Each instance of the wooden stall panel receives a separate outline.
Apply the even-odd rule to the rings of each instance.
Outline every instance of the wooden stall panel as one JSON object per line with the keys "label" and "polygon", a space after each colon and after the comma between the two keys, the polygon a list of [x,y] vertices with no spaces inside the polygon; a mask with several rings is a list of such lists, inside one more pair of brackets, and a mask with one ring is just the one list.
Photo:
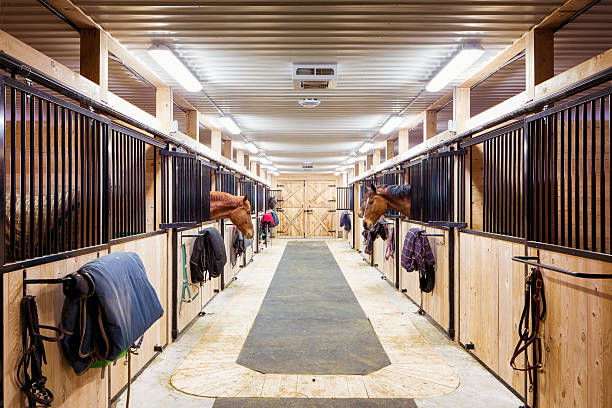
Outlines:
{"label": "wooden stall panel", "polygon": [[[450,326],[449,293],[449,282],[448,231],[406,222],[401,222],[400,227],[401,232],[400,239],[400,249],[398,253],[401,257],[401,252],[406,234],[410,228],[426,229],[426,234],[443,234],[443,237],[427,237],[436,262],[435,267],[435,284],[432,292],[422,294],[422,302],[423,308],[432,319],[445,329],[448,330]],[[419,275],[417,271],[408,272],[400,266],[400,289],[406,289],[406,295],[419,305],[421,299],[421,292],[419,286]]]}
{"label": "wooden stall panel", "polygon": [[522,392],[523,377],[509,366],[509,362],[515,345],[518,340],[518,324],[523,304],[523,268],[512,261],[511,257],[524,254],[524,248],[522,244],[464,233],[460,233],[459,270],[459,340],[464,344],[473,343],[475,355],[516,390]]}
{"label": "wooden stall panel", "polygon": [[[108,380],[101,378],[100,369],[92,369],[78,377],[65,359],[58,343],[45,343],[46,356],[48,364],[43,366],[43,373],[48,378],[47,387],[55,394],[54,408],[90,407],[108,407]],[[26,406],[24,397],[16,380],[16,372],[19,360],[23,356],[21,333],[20,303],[22,296],[22,270],[3,275],[4,285],[4,303],[3,308],[4,326],[3,330],[4,362],[3,371],[4,407],[22,407]],[[36,296],[40,323],[58,326],[61,319],[61,312],[64,300],[61,285],[30,285],[27,293]],[[106,250],[26,269],[28,278],[58,278],[74,272],[86,263],[106,254]]]}
{"label": "wooden stall panel", "polygon": [[[220,277],[208,281],[200,285],[195,285],[190,288],[195,289],[199,289],[199,295],[191,302],[187,302],[177,305],[178,310],[178,333],[182,332],[197,316],[205,304],[209,302],[215,294],[214,289],[220,290]],[[177,261],[177,298],[180,303],[183,281],[183,269],[182,252],[180,247],[181,243],[185,245],[187,272],[187,279],[190,280],[190,274],[189,261],[193,249],[193,245],[196,238],[188,237],[181,238],[179,234],[192,235],[196,235],[199,229],[195,228],[177,233],[179,235]],[[213,226],[219,228],[220,222],[215,222],[205,227]]]}
{"label": "wooden stall panel", "polygon": [[229,284],[238,273],[243,262],[243,256],[238,257],[234,266],[232,266],[231,261],[231,254],[233,251],[232,243],[234,231],[236,230],[236,227],[227,220],[224,227],[225,229],[224,239],[226,250],[227,258],[227,262],[224,269],[224,273],[225,285]]}
{"label": "wooden stall panel", "polygon": [[[157,354],[154,350],[155,345],[164,346],[170,342],[166,337],[166,327],[172,314],[171,299],[167,298],[168,275],[167,270],[167,260],[164,255],[167,242],[167,234],[161,234],[146,238],[111,246],[111,253],[124,252],[134,252],[139,255],[145,267],[149,281],[153,287],[164,310],[164,315],[145,333],[141,347],[137,355],[132,355],[131,364],[132,375],[134,375]],[[110,366],[111,377],[111,396],[116,396],[127,383],[127,368],[122,359]]]}
{"label": "wooden stall panel", "polygon": [[[612,281],[582,279],[560,274],[542,269],[547,306],[547,315],[541,327],[541,335],[543,343],[543,367],[538,376],[538,388],[539,408],[570,407],[609,408],[612,400],[612,388],[609,383],[612,375]],[[582,258],[548,251],[539,251],[541,263],[577,272],[598,273],[609,273],[612,269],[610,263]],[[536,255],[538,251],[531,249],[531,255]]]}

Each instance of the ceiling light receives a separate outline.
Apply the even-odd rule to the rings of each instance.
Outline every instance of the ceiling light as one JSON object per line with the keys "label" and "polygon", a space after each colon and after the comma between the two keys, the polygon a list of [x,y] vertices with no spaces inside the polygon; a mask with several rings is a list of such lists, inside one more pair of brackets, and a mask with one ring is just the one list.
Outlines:
{"label": "ceiling light", "polygon": [[[219,123],[221,123],[225,129],[231,133],[231,134],[236,135],[240,134],[241,132],[240,128],[239,128],[230,116],[222,116],[218,118]],[[254,152],[251,153],[256,153],[256,151]]]}
{"label": "ceiling light", "polygon": [[204,117],[204,121],[209,123],[205,123],[205,125],[209,125],[215,128],[216,129],[221,129],[221,124],[220,124],[215,116],[205,115]]}
{"label": "ceiling light", "polygon": [[380,133],[385,134],[385,135],[391,133],[403,120],[402,116],[397,115],[393,115],[387,120],[380,130]]}
{"label": "ceiling light", "polygon": [[275,176],[279,176],[280,173],[277,171],[272,172],[270,173]]}
{"label": "ceiling light", "polygon": [[307,108],[313,108],[319,106],[321,102],[317,99],[313,98],[304,98],[298,102],[302,107]]}
{"label": "ceiling light", "polygon": [[272,164],[272,161],[268,159],[267,158],[262,156],[263,157],[259,157],[258,160],[261,163],[268,165]]}
{"label": "ceiling light", "polygon": [[351,156],[347,161],[348,164],[354,164],[357,160],[355,156]]}
{"label": "ceiling light", "polygon": [[366,153],[370,151],[374,146],[374,144],[370,142],[367,142],[360,147],[359,150],[360,153]]}
{"label": "ceiling light", "polygon": [[258,152],[258,148],[252,143],[250,142],[248,142],[244,144],[244,147],[248,150],[253,154],[255,154]]}
{"label": "ceiling light", "polygon": [[337,172],[337,171],[333,173],[334,176],[338,176],[340,173],[341,172]]}
{"label": "ceiling light", "polygon": [[456,55],[448,63],[445,67],[441,69],[427,85],[425,89],[429,92],[437,92],[444,88],[444,87],[481,57],[485,50],[480,45],[474,44],[469,45],[464,45]]}
{"label": "ceiling light", "polygon": [[189,92],[196,92],[202,89],[201,83],[166,45],[154,45],[148,49],[148,53],[155,61],[161,67]]}

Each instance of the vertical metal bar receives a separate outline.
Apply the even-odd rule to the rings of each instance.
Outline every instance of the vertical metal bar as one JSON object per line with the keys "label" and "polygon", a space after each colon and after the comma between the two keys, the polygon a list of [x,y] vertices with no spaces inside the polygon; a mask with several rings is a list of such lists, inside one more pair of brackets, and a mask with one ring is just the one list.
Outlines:
{"label": "vertical metal bar", "polygon": [[73,205],[72,194],[73,160],[72,156],[73,154],[72,140],[73,134],[73,124],[72,120],[73,116],[73,112],[68,111],[68,133],[67,137],[68,151],[68,189],[67,193],[68,195],[68,205],[67,212],[68,210],[67,225],[67,234],[68,244],[67,249],[69,250],[73,249],[72,232]]}
{"label": "vertical metal bar", "polygon": [[46,119],[47,123],[46,130],[46,171],[47,175],[46,180],[46,216],[43,218],[46,219],[45,225],[46,233],[45,253],[50,254],[54,251],[52,250],[51,225],[52,219],[51,210],[52,192],[51,188],[52,184],[51,175],[52,175],[51,160],[51,129],[52,125],[51,102],[47,101],[46,108]]}
{"label": "vertical metal bar", "polygon": [[[605,130],[605,98],[601,96],[599,103],[600,111],[599,109],[600,137],[600,142],[599,146],[600,150],[600,193],[599,191],[600,199],[600,253],[606,253],[606,231],[605,226],[606,220],[605,211],[606,213],[605,204]],[[611,178],[612,174],[610,174]],[[612,190],[611,195],[612,197]]]}
{"label": "vertical metal bar", "polygon": [[[6,89],[3,77],[0,75],[0,170],[2,175],[0,179],[0,196],[3,200],[0,204],[0,228],[2,236],[6,238],[6,118]],[[7,263],[7,254],[6,241],[3,237],[0,242],[0,265]],[[3,283],[4,279],[0,275],[0,290],[3,290]],[[1,312],[0,321],[2,324],[4,323],[3,314]],[[0,295],[0,301],[4,301],[3,291]],[[0,358],[4,358],[4,352],[0,350]],[[0,340],[0,346],[3,347],[3,340]],[[1,393],[0,395],[3,395],[3,388],[0,388]]]}
{"label": "vertical metal bar", "polygon": [[[608,173],[610,176],[608,180],[609,186],[608,190],[609,192],[609,199],[608,201],[609,207],[608,211],[610,215],[609,216],[610,221],[609,226],[609,230],[608,234],[612,245],[612,158],[608,159],[609,166]],[[608,120],[608,135],[609,139],[608,144],[610,150],[609,154],[612,154],[612,116],[611,118],[612,110],[612,95],[608,95],[608,110],[607,114]],[[610,252],[608,253],[612,253],[612,246]],[[602,123],[602,127],[604,126]]]}
{"label": "vertical metal bar", "polygon": [[587,159],[588,131],[588,114],[587,103],[582,104],[582,182],[582,220],[583,232],[582,231],[583,244],[582,249],[588,249],[588,231],[589,227],[588,222],[588,164]]}
{"label": "vertical metal bar", "polygon": [[35,204],[35,157],[34,153],[35,149],[35,96],[30,94],[29,97],[29,111],[30,115],[29,120],[29,167],[29,181],[30,191],[29,198],[30,196],[29,215],[29,229],[28,233],[29,239],[29,258],[35,258],[35,240],[36,236],[35,231],[35,213],[36,209]]}
{"label": "vertical metal bar", "polygon": [[84,155],[85,161],[83,162],[84,172],[85,172],[83,181],[84,193],[84,209],[83,213],[85,217],[83,218],[84,235],[83,239],[85,247],[90,246],[91,211],[90,209],[91,201],[90,193],[91,187],[90,172],[91,174],[91,151],[90,147],[91,131],[90,117],[84,117],[84,131],[83,135],[84,141]]}
{"label": "vertical metal bar", "polygon": [[43,126],[44,122],[43,113],[43,100],[37,97],[38,103],[38,236],[37,255],[41,257],[44,253],[43,240],[43,176],[44,171],[43,160]]}
{"label": "vertical metal bar", "polygon": [[101,234],[102,230],[100,227],[100,218],[102,207],[100,185],[100,165],[102,157],[101,156],[101,123],[95,119],[92,120],[93,132],[93,140],[92,147],[93,159],[92,190],[93,194],[92,201],[93,217],[92,234],[93,244],[96,245],[101,243]]}
{"label": "vertical metal bar", "polygon": [[489,212],[490,202],[490,196],[491,184],[489,178],[489,162],[490,140],[488,140],[483,143],[483,158],[484,198],[484,215],[483,230],[487,232],[491,232],[490,225],[490,216]]}
{"label": "vertical metal bar", "polygon": [[152,145],[153,157],[153,170],[152,174],[153,188],[153,231],[157,230],[158,226],[157,221],[158,223],[157,216],[157,196],[156,194],[158,186],[157,185],[157,147]]}
{"label": "vertical metal bar", "polygon": [[558,195],[557,164],[559,160],[558,153],[558,113],[555,113],[553,117],[554,121],[552,125],[552,142],[553,150],[551,167],[552,165],[552,192],[551,196],[552,200],[552,226],[553,230],[552,243],[558,246],[558,227],[560,216],[558,209]]}
{"label": "vertical metal bar", "polygon": [[544,133],[546,140],[546,150],[547,150],[545,158],[546,174],[545,192],[546,202],[546,222],[547,226],[546,237],[546,242],[552,242],[552,228],[553,218],[552,211],[553,207],[552,202],[553,197],[552,192],[552,163],[553,159],[552,154],[552,134],[551,124],[552,116],[546,116],[546,132]]}
{"label": "vertical metal bar", "polygon": [[10,212],[9,243],[10,247],[9,254],[9,260],[14,261],[16,258],[17,249],[15,244],[16,230],[16,188],[16,148],[17,141],[16,134],[16,89],[11,87],[11,100],[10,104],[11,116],[10,125],[11,137],[10,148],[11,146],[10,159],[10,207],[9,214]]}
{"label": "vertical metal bar", "polygon": [[596,171],[596,142],[597,138],[596,125],[596,121],[597,117],[596,112],[596,101],[592,100],[590,105],[591,115],[591,161],[591,204],[590,208],[591,212],[591,251],[597,252],[597,218],[596,214],[597,204],[597,193],[596,186],[597,182]]}
{"label": "vertical metal bar", "polygon": [[580,179],[580,158],[579,154],[580,146],[579,142],[580,136],[580,110],[579,106],[576,106],[574,112],[574,141],[575,151],[574,162],[575,169],[574,173],[575,179],[574,209],[575,209],[574,229],[575,233],[575,248],[581,248],[580,233],[580,203],[579,199],[580,193],[580,187],[579,183]]}
{"label": "vertical metal bar", "polygon": [[102,220],[104,227],[103,237],[104,241],[110,244],[112,237],[113,223],[112,225],[113,211],[111,203],[112,183],[111,184],[112,169],[111,164],[112,160],[111,135],[110,125],[103,124],[103,132],[102,153],[104,158],[103,167],[103,191],[104,191]]}
{"label": "vertical metal bar", "polygon": [[60,251],[66,251],[66,226],[67,222],[66,217],[66,169],[66,109],[62,106],[61,113],[61,160],[62,164],[61,169],[61,193],[60,197],[61,201],[61,212],[62,214],[60,218],[61,224],[61,234]]}
{"label": "vertical metal bar", "polygon": [[517,237],[517,227],[516,229],[517,217],[516,205],[517,201],[517,181],[516,174],[518,169],[516,157],[517,139],[517,131],[515,130],[511,132],[510,147],[509,157],[510,157],[511,170],[509,176],[510,177],[511,199],[510,209],[511,213],[509,216],[511,217],[510,230],[510,235]]}
{"label": "vertical metal bar", "polygon": [[537,170],[536,173],[536,180],[535,184],[536,196],[534,214],[536,218],[537,225],[535,239],[540,242],[542,242],[544,233],[543,232],[542,212],[543,206],[543,189],[542,187],[544,183],[543,172],[544,168],[543,157],[544,157],[543,150],[544,149],[542,133],[542,127],[543,119],[538,119],[535,123],[536,138],[535,165]]}
{"label": "vertical metal bar", "polygon": [[26,259],[26,240],[27,234],[26,221],[27,217],[26,208],[26,198],[27,194],[26,179],[27,168],[26,157],[26,105],[26,95],[24,91],[20,91],[20,96],[20,211],[19,218],[20,240],[20,248],[19,259]]}
{"label": "vertical metal bar", "polygon": [[53,149],[54,153],[53,164],[54,162],[53,173],[53,189],[54,193],[53,204],[53,233],[54,231],[53,240],[53,252],[58,252],[59,246],[59,215],[58,211],[59,201],[59,162],[58,158],[59,152],[59,110],[58,105],[54,104],[53,114],[54,116],[54,124],[53,128],[54,138],[54,144]]}
{"label": "vertical metal bar", "polygon": [[567,159],[567,173],[568,181],[567,186],[568,194],[567,192],[568,202],[567,229],[568,237],[567,244],[569,247],[573,247],[573,230],[572,226],[573,218],[573,200],[572,193],[573,189],[572,176],[572,135],[573,131],[572,120],[572,108],[568,108],[567,113],[567,152],[568,150]]}
{"label": "vertical metal bar", "polygon": [[565,111],[561,111],[559,119],[560,121],[560,158],[559,156],[560,164],[560,181],[559,185],[560,189],[560,212],[559,216],[560,230],[560,245],[565,247],[565,226],[566,222],[565,205],[565,128]]}
{"label": "vertical metal bar", "polygon": [[79,218],[81,210],[80,207],[80,192],[82,188],[82,182],[79,188],[79,166],[80,148],[79,150],[81,134],[80,130],[81,116],[75,112],[74,129],[75,133],[74,138],[74,180],[75,184],[74,203],[74,245],[76,249],[80,246],[79,239]]}

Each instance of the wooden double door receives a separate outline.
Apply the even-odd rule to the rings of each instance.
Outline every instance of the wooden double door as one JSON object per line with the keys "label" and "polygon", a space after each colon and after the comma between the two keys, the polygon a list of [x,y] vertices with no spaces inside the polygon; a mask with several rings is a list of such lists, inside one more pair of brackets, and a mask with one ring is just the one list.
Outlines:
{"label": "wooden double door", "polygon": [[323,180],[317,181],[293,180],[280,180],[276,183],[281,191],[281,199],[279,215],[279,226],[277,230],[280,237],[335,237],[337,228],[336,211],[336,187],[335,180]]}

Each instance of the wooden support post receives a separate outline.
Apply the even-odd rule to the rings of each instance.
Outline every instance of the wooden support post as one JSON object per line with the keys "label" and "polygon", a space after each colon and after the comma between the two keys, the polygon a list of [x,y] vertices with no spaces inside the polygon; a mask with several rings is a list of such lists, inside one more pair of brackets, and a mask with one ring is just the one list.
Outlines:
{"label": "wooden support post", "polygon": [[170,125],[172,121],[173,111],[173,107],[172,90],[170,87],[160,87],[156,89],[156,117],[160,122],[161,130],[166,133],[170,133]]}
{"label": "wooden support post", "polygon": [[535,86],[553,77],[554,75],[554,32],[552,28],[535,28],[527,33],[525,62],[526,76],[526,86],[527,94],[530,99],[534,99],[535,95]]}
{"label": "wooden support post", "polygon": [[223,142],[223,156],[230,160],[232,160],[232,141],[230,140],[226,140],[224,141]]}
{"label": "wooden support post", "polygon": [[395,142],[392,140],[387,140],[386,143],[386,160],[389,160],[395,156]]}
{"label": "wooden support post", "polygon": [[256,173],[255,174],[260,177],[261,177],[262,171],[261,166],[259,162],[257,162],[255,167],[256,171]]}
{"label": "wooden support post", "polygon": [[398,140],[399,154],[403,153],[409,149],[409,129],[400,129],[398,133]]}
{"label": "wooden support post", "polygon": [[360,167],[359,163],[361,162],[357,162],[354,164],[354,168],[353,171],[354,177],[357,177],[360,173]]}
{"label": "wooden support post", "polygon": [[470,88],[461,88],[457,87],[459,88],[455,88],[453,102],[453,115],[456,126],[457,134],[467,130],[468,124],[470,117]]}
{"label": "wooden support post", "polygon": [[244,160],[245,154],[244,156],[244,151],[239,149],[236,149],[235,152],[235,162],[239,165],[244,165]]}
{"label": "wooden support post", "polygon": [[219,154],[223,153],[222,152],[222,132],[218,130],[211,130],[211,149]]}
{"label": "wooden support post", "polygon": [[200,134],[199,129],[200,131],[199,120],[199,115],[197,111],[193,110],[188,110],[186,113],[186,134],[190,137],[197,141],[201,140],[200,139],[199,134]]}
{"label": "wooden support post", "polygon": [[246,168],[246,169],[250,171],[250,155],[243,152],[243,163]]}
{"label": "wooden support post", "polygon": [[368,154],[366,157],[366,170],[370,170],[372,168],[373,160],[373,154]]}
{"label": "wooden support post", "polygon": [[423,128],[424,129],[423,134],[423,141],[434,137],[437,133],[437,116],[438,112],[435,110],[426,110],[424,119]]}
{"label": "wooden support post", "polygon": [[382,153],[380,149],[375,149],[373,152],[373,156],[372,167],[374,168],[380,164],[381,162]]}
{"label": "wooden support post", "polygon": [[366,172],[366,160],[362,160],[358,161],[358,174],[360,175]]}
{"label": "wooden support post", "polygon": [[100,86],[100,99],[105,102],[108,102],[108,50],[107,37],[101,30],[95,29],[82,29],[80,32],[80,74]]}

